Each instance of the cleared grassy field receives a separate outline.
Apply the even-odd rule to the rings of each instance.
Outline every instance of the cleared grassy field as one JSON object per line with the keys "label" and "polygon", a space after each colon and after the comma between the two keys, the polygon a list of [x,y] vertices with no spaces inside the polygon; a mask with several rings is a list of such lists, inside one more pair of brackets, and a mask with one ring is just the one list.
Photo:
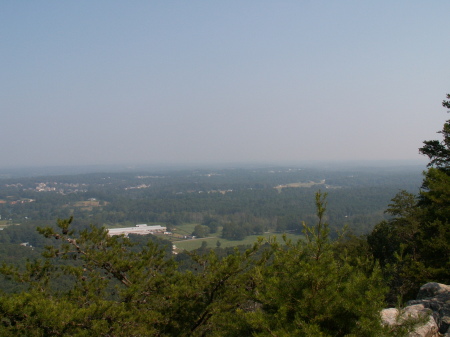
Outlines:
{"label": "cleared grassy field", "polygon": [[325,184],[325,180],[323,180],[319,182],[309,181],[311,182],[302,183],[300,182],[296,183],[292,183],[283,185],[279,185],[273,188],[275,188],[280,193],[283,188],[309,188],[315,185],[323,185]]}
{"label": "cleared grassy field", "polygon": [[191,224],[185,224],[177,226],[176,225],[176,229],[173,233],[175,234],[184,236],[185,235],[191,235],[194,230],[195,226],[199,224],[193,223]]}
{"label": "cleared grassy field", "polygon": [[[177,248],[187,250],[193,250],[201,247],[203,241],[207,242],[207,247],[211,248],[215,248],[218,240],[221,243],[220,248],[232,247],[240,245],[251,245],[257,241],[258,237],[263,237],[266,241],[270,238],[277,237],[277,241],[281,243],[283,242],[282,238],[282,234],[266,233],[262,235],[254,235],[248,236],[243,240],[236,241],[221,239],[216,232],[217,235],[206,238],[199,239],[178,241],[174,241],[173,243]],[[295,242],[295,241],[304,237],[302,235],[290,234],[286,234],[287,238]]]}
{"label": "cleared grassy field", "polygon": [[3,228],[11,224],[11,222],[7,220],[0,220],[0,227]]}

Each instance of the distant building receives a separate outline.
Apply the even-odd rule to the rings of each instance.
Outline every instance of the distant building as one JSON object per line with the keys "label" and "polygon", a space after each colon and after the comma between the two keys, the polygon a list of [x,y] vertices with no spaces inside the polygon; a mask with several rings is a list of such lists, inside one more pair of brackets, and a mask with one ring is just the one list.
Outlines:
{"label": "distant building", "polygon": [[135,234],[142,235],[163,233],[166,232],[166,227],[163,227],[159,225],[155,225],[149,226],[145,224],[139,224],[135,226],[137,227],[116,228],[108,229],[108,232],[109,236],[119,235],[123,234],[126,236],[129,234]]}

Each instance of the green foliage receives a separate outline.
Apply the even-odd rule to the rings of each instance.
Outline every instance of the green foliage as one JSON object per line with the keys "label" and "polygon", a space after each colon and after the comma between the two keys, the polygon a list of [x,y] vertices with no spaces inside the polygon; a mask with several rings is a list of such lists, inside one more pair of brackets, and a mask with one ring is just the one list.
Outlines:
{"label": "green foliage", "polygon": [[[206,257],[192,256],[198,272],[179,273],[173,260],[165,256],[165,252],[150,241],[139,252],[133,249],[134,244],[127,238],[115,236],[109,237],[106,230],[93,227],[77,233],[71,228],[72,218],[58,221],[57,229],[48,227],[40,229],[41,234],[48,238],[53,238],[58,244],[46,247],[44,262],[28,263],[25,271],[5,265],[1,269],[1,273],[15,281],[28,284],[29,291],[12,295],[2,295],[0,299],[0,316],[3,324],[0,328],[1,335],[29,335],[27,331],[40,335],[112,335],[119,336],[142,335],[178,336],[189,335],[202,335],[215,327],[212,322],[215,316],[235,308],[245,297],[241,294],[246,288],[248,266],[259,245],[242,254],[238,252],[220,260],[212,253]],[[53,282],[62,275],[71,279],[66,289],[55,290]]]}
{"label": "green foliage", "polygon": [[209,233],[209,227],[201,225],[196,225],[193,232],[192,231],[192,235],[197,237],[202,238],[206,237]]}
{"label": "green foliage", "polygon": [[237,224],[233,222],[225,224],[224,223],[222,230],[222,236],[224,239],[233,240],[243,240],[246,236],[247,233],[243,226]]}
{"label": "green foliage", "polygon": [[330,240],[328,225],[324,220],[326,195],[316,194],[318,225],[311,227],[304,224],[304,232],[307,240],[295,243],[287,242],[287,249],[273,242],[273,262],[268,267],[257,270],[261,284],[254,300],[261,305],[260,310],[245,314],[247,321],[252,327],[254,336],[383,336],[385,332],[379,323],[379,311],[383,306],[383,296],[386,289],[383,283],[379,267],[369,260],[363,259],[352,265],[344,253],[336,259],[333,248],[335,244]]}
{"label": "green foliage", "polygon": [[[367,238],[368,243],[375,258],[379,260],[383,268],[385,278],[389,280],[391,290],[388,297],[389,304],[395,304],[399,297],[403,300],[413,299],[421,285],[427,282],[439,280],[445,283],[445,278],[439,277],[436,268],[444,267],[447,263],[449,246],[447,241],[441,245],[441,251],[438,251],[438,242],[450,238],[447,227],[439,221],[433,219],[421,205],[416,196],[405,191],[400,191],[393,199],[386,212],[391,218],[378,224]],[[442,236],[436,235],[441,232]]]}
{"label": "green foliage", "polygon": [[[136,249],[136,243],[124,237],[116,236],[110,237],[105,229],[93,227],[79,231],[75,230],[72,218],[57,221],[57,228],[47,227],[39,230],[42,235],[53,240],[53,244],[46,247],[43,261],[29,262],[24,270],[5,265],[0,270],[3,275],[28,286],[28,290],[0,296],[0,335],[5,336],[237,336],[384,336],[385,332],[379,321],[379,311],[383,306],[384,287],[378,266],[366,257],[349,257],[346,248],[337,254],[336,243],[329,238],[329,227],[325,220],[325,195],[318,193],[316,197],[318,224],[312,227],[303,224],[306,239],[293,243],[286,239],[286,246],[273,241],[263,246],[262,239],[251,248],[244,251],[237,250],[221,259],[214,251],[205,248],[198,251],[203,254],[189,253],[190,270],[181,270],[165,251],[150,241],[140,249]],[[64,280],[64,287],[55,288],[55,283]]]}
{"label": "green foliage", "polygon": [[420,194],[420,207],[424,209],[428,214],[426,214],[427,217],[433,219],[439,219],[444,221],[448,219],[450,215],[450,171],[433,168],[429,168],[425,174],[425,176],[422,187],[422,190]]}
{"label": "green foliage", "polygon": [[[444,124],[443,129],[437,133],[441,133],[443,138],[440,142],[439,140],[424,141],[424,146],[419,149],[420,153],[421,153],[429,157],[430,161],[428,165],[430,167],[435,167],[447,172],[450,167],[450,120],[447,120]],[[442,104],[443,106],[450,109],[450,101],[443,100]],[[447,99],[450,99],[450,94],[447,94]]]}
{"label": "green foliage", "polygon": [[[424,174],[422,189],[417,197],[403,190],[395,196],[386,212],[391,215],[391,219],[379,223],[368,237],[368,242],[376,258],[380,260],[385,276],[389,278],[391,289],[388,299],[391,303],[395,302],[395,296],[399,296],[404,300],[411,299],[423,283],[431,281],[445,283],[450,283],[450,228],[449,224],[450,214],[450,120],[447,120],[439,133],[443,136],[442,140],[425,141],[423,147],[418,150],[430,158],[428,169]],[[449,108],[450,102],[443,100],[443,106]],[[449,100],[450,95],[446,95]]]}
{"label": "green foliage", "polygon": [[204,226],[206,226],[209,228],[209,232],[214,234],[215,233],[217,232],[218,226],[219,226],[218,221],[216,218],[210,216],[206,216],[202,222],[203,227]]}

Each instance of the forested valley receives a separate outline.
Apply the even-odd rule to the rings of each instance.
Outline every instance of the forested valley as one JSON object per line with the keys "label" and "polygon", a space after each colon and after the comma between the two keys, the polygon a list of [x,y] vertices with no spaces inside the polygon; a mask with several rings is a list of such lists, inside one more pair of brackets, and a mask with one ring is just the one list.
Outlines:
{"label": "forested valley", "polygon": [[271,168],[152,172],[102,173],[77,175],[43,176],[27,178],[13,178],[0,180],[0,213],[2,225],[20,224],[20,227],[9,227],[5,232],[25,232],[24,228],[53,223],[55,219],[73,217],[80,226],[90,224],[109,227],[120,226],[133,226],[138,223],[163,223],[169,227],[187,223],[201,223],[207,218],[213,217],[221,225],[236,221],[239,225],[262,225],[265,231],[301,231],[301,222],[314,219],[314,195],[317,190],[327,191],[329,205],[328,214],[329,222],[338,229],[347,224],[358,234],[364,234],[371,230],[375,224],[384,219],[383,213],[390,199],[401,189],[415,194],[419,189],[424,167],[420,166],[374,167],[348,167],[339,169],[303,168],[289,168],[281,167]]}
{"label": "forested valley", "polygon": [[[268,168],[114,172],[76,175],[9,177],[0,180],[1,250],[0,334],[4,336],[402,336],[409,332],[401,326],[394,329],[381,325],[379,312],[382,308],[403,303],[412,298],[423,283],[431,281],[449,283],[450,233],[448,223],[450,208],[450,119],[439,133],[443,139],[426,141],[419,151],[430,159],[428,167],[274,167]],[[109,236],[107,228],[134,226],[140,223],[161,224],[174,233],[187,224],[205,236],[212,235],[223,240],[243,240],[250,235],[261,236],[254,244],[239,245],[234,248],[202,245],[199,249],[173,252],[170,236]],[[294,240],[286,235],[275,237],[284,233],[300,235]],[[450,109],[449,100],[442,103]]]}

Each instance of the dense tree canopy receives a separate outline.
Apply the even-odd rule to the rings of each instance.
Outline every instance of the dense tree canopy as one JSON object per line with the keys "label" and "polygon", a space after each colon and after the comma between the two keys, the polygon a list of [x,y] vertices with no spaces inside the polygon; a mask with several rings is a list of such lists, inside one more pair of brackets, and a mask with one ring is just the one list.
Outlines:
{"label": "dense tree canopy", "polygon": [[[421,191],[418,196],[402,191],[393,198],[386,212],[391,215],[391,219],[378,224],[368,238],[370,244],[375,257],[379,259],[384,267],[384,272],[390,278],[391,292],[390,302],[394,302],[397,295],[404,296],[404,299],[409,299],[414,296],[421,284],[431,281],[445,283],[450,283],[450,129],[450,120],[446,120],[441,133],[443,140],[424,141],[424,146],[419,149],[420,153],[428,156],[430,160],[428,168],[425,172]],[[442,104],[445,108],[450,108],[450,101],[444,100]],[[449,94],[446,99],[450,99]]]}
{"label": "dense tree canopy", "polygon": [[31,262],[23,269],[4,264],[0,270],[8,279],[27,285],[27,290],[0,296],[0,335],[5,336],[253,336],[388,336],[389,332],[380,323],[379,311],[382,307],[385,288],[378,265],[366,258],[352,259],[342,250],[336,255],[336,243],[330,240],[329,227],[325,220],[325,196],[318,193],[316,199],[318,222],[316,226],[303,225],[307,240],[284,245],[274,242],[264,243],[260,241],[244,252],[237,251],[221,259],[213,250],[206,250],[204,255],[190,254],[190,269],[183,269],[162,249],[151,241],[135,250],[134,243],[125,237],[109,237],[105,229],[93,227],[77,232],[72,225],[72,219],[59,220],[56,227],[40,228],[41,235],[54,241],[44,252],[45,259]]}

